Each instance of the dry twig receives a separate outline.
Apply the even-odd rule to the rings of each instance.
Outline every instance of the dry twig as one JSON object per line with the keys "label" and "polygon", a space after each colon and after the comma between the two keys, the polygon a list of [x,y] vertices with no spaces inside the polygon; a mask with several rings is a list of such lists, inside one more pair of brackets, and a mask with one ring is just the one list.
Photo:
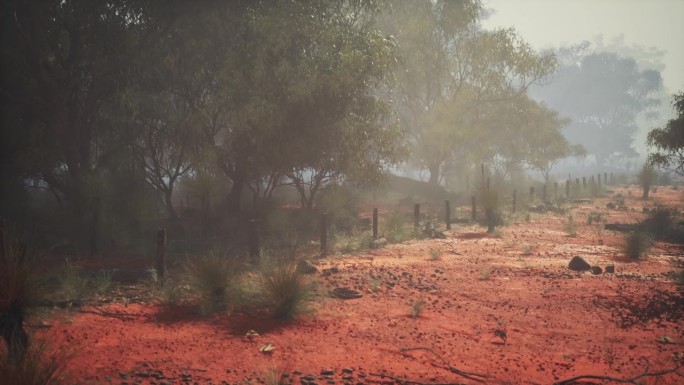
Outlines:
{"label": "dry twig", "polygon": [[484,383],[483,379],[489,376],[477,373],[464,371],[459,369],[452,366],[439,354],[435,352],[432,348],[422,347],[416,347],[414,348],[402,348],[401,351],[404,352],[410,351],[421,350],[427,351],[431,353],[437,357],[447,368],[451,372],[455,374],[459,375],[463,377],[477,382]]}
{"label": "dry twig", "polygon": [[678,372],[682,367],[681,362],[676,362],[675,367],[670,369],[666,369],[649,373],[649,368],[648,363],[643,373],[634,377],[628,378],[619,378],[602,375],[581,375],[557,382],[553,385],[569,385],[574,383],[579,380],[586,379],[591,379],[615,382],[617,383],[638,384],[638,380],[648,377],[655,377],[673,373],[682,376]]}

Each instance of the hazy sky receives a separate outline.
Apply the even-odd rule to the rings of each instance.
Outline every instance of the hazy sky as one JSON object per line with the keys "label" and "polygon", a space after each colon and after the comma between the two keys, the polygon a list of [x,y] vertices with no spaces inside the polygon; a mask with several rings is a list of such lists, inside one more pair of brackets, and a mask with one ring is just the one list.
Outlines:
{"label": "hazy sky", "polygon": [[655,47],[666,52],[661,62],[666,65],[662,73],[667,92],[671,94],[684,89],[684,0],[483,0],[485,6],[496,11],[483,25],[490,30],[496,27],[514,27],[521,36],[536,49],[540,49],[574,44],[587,40],[593,43],[597,35],[602,35],[605,42],[622,35],[626,46],[638,45],[646,47]]}

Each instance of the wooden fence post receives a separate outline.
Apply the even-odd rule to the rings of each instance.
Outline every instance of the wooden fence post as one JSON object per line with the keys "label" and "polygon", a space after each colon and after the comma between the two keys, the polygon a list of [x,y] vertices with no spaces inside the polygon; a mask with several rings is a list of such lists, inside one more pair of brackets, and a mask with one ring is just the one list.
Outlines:
{"label": "wooden fence post", "polygon": [[554,201],[557,200],[558,196],[558,182],[554,182],[554,198],[553,196]]}
{"label": "wooden fence post", "polygon": [[327,232],[328,228],[327,221],[327,213],[323,213],[320,217],[320,256],[323,257],[327,256],[328,248],[327,242],[328,240],[328,236]]}
{"label": "wooden fence post", "polygon": [[471,217],[474,222],[476,219],[476,198],[477,197],[473,196],[471,198]]}
{"label": "wooden fence post", "polygon": [[451,229],[451,218],[450,214],[451,214],[450,204],[449,200],[445,200],[445,215],[446,229],[449,230]]}
{"label": "wooden fence post", "polygon": [[610,184],[608,182],[608,174],[606,173],[604,173],[604,184],[606,185]]}
{"label": "wooden fence post", "polygon": [[378,208],[374,208],[373,210],[372,229],[373,235],[373,239],[377,239],[378,235]]}
{"label": "wooden fence post", "polygon": [[570,197],[570,179],[566,180],[566,184],[565,188],[566,192],[565,190],[566,199],[569,199]]}
{"label": "wooden fence post", "polygon": [[166,228],[159,228],[157,234],[157,243],[156,266],[156,271],[157,275],[158,283],[163,286],[165,278],[166,272],[165,254],[166,244]]}
{"label": "wooden fence post", "polygon": [[547,203],[547,187],[545,183],[543,186],[543,193],[542,195],[544,204],[546,201]]}
{"label": "wooden fence post", "polygon": [[529,194],[529,201],[531,204],[534,200],[535,195],[535,191],[534,187],[530,187]]}
{"label": "wooden fence post", "polygon": [[586,177],[582,177],[582,189],[585,190],[586,190]]}
{"label": "wooden fence post", "polygon": [[414,232],[418,233],[417,232],[419,231],[420,213],[420,204],[415,204],[414,207]]}
{"label": "wooden fence post", "polygon": [[598,182],[598,187],[601,188],[601,174],[599,173],[597,178]]}
{"label": "wooden fence post", "polygon": [[516,212],[517,194],[517,190],[515,190],[513,191],[512,208],[512,213],[514,213]]}
{"label": "wooden fence post", "polygon": [[248,221],[248,245],[250,258],[255,261],[259,258],[260,254],[260,242],[259,235],[257,227],[257,220],[253,219]]}

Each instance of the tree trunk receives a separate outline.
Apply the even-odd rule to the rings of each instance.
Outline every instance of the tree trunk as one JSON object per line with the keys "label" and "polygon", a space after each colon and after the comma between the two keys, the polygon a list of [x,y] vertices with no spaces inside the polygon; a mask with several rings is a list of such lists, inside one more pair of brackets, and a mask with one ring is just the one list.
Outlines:
{"label": "tree trunk", "polygon": [[430,165],[428,168],[430,175],[428,183],[435,186],[439,184],[440,169],[439,165]]}
{"label": "tree trunk", "polygon": [[172,188],[168,188],[164,193],[164,200],[165,206],[168,216],[171,221],[175,221],[179,218],[173,206],[172,197],[173,193],[173,189]]}
{"label": "tree trunk", "polygon": [[240,172],[235,172],[231,178],[233,183],[230,191],[227,197],[227,208],[230,213],[236,213],[240,211],[241,207],[241,199],[242,193],[244,189],[245,183],[245,179]]}

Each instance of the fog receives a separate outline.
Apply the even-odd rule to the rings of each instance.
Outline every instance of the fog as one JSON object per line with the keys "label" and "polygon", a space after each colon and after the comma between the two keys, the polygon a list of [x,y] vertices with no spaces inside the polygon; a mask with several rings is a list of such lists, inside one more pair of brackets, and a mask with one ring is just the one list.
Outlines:
{"label": "fog", "polygon": [[489,180],[503,191],[573,181],[576,177],[612,173],[629,182],[647,159],[646,135],[652,127],[663,127],[674,115],[671,96],[681,84],[681,51],[672,47],[682,23],[669,25],[682,3],[663,1],[654,12],[643,12],[632,2],[584,3],[581,9],[568,3],[448,1],[336,2],[198,2],[165,6],[137,1],[116,0],[87,7],[79,2],[59,2],[53,6],[3,5],[2,139],[1,216],[37,227],[44,245],[93,254],[103,250],[136,249],[159,227],[168,227],[178,239],[226,237],[239,244],[247,220],[258,218],[264,226],[282,226],[273,209],[296,206],[308,216],[366,199],[452,198],[463,201]]}

